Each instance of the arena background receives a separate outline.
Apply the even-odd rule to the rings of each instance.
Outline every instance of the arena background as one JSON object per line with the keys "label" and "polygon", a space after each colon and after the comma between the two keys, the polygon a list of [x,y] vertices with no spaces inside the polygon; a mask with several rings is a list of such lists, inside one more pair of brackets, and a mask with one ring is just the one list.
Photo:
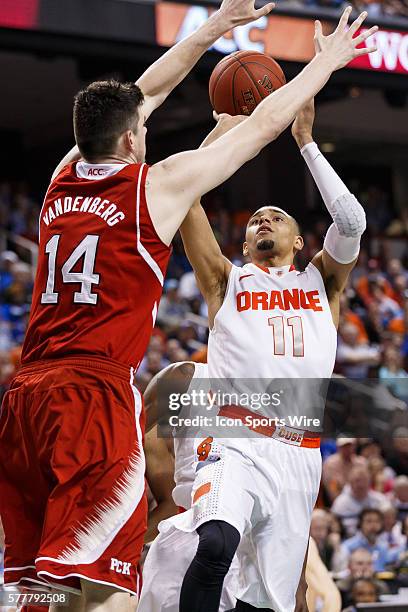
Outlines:
{"label": "arena background", "polygon": [[[394,594],[404,583],[408,586],[406,548],[408,501],[408,426],[407,422],[408,222],[408,0],[355,0],[355,10],[368,10],[367,26],[377,22],[381,28],[376,35],[377,53],[360,58],[333,76],[316,101],[315,140],[366,209],[368,224],[359,260],[342,303],[336,375],[359,380],[360,405],[370,412],[364,429],[358,432],[357,451],[364,456],[367,441],[361,438],[379,438],[367,456],[371,491],[380,492],[397,513],[392,529],[400,534],[401,557],[394,563],[388,585]],[[72,144],[72,103],[74,94],[89,81],[110,76],[133,81],[169,46],[198,27],[218,3],[153,2],[145,0],[2,0],[0,7],[0,143],[0,390],[4,393],[17,366],[29,311],[33,274],[35,270],[38,214],[51,172]],[[269,18],[264,18],[221,39],[148,122],[147,161],[151,163],[186,148],[196,148],[213,124],[208,96],[208,81],[212,69],[222,56],[241,48],[268,52],[281,64],[289,81],[312,56],[313,20],[318,16],[328,29],[337,19],[344,5],[343,0],[282,0]],[[300,221],[307,244],[297,264],[301,269],[319,248],[330,220],[288,130],[225,184],[204,198],[204,204],[226,256],[241,262],[241,241],[248,212],[270,202],[288,210]],[[205,360],[207,331],[205,309],[177,236],[153,340],[139,372],[139,384],[143,389],[151,377],[169,362],[187,359]],[[323,483],[319,507],[328,509],[345,484],[332,476]],[[336,528],[326,512],[327,533],[318,545],[323,557],[331,547]],[[328,439],[323,447],[324,458],[336,450],[335,441]],[[388,392],[378,400],[378,378]],[[331,567],[329,559],[323,558],[330,571],[346,571],[346,567]],[[341,434],[355,435],[352,425]],[[351,603],[349,591],[342,603]]]}

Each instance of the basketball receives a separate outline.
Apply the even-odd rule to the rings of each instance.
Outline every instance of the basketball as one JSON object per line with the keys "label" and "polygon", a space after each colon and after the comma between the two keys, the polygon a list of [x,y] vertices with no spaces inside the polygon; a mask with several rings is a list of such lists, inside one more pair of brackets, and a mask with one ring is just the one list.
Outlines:
{"label": "basketball", "polygon": [[238,51],[221,60],[214,69],[211,75],[209,83],[209,94],[211,103],[217,114],[226,113],[233,115],[241,114],[250,115],[256,107],[265,97],[285,84],[286,78],[280,66],[273,58],[260,52],[248,51]]}

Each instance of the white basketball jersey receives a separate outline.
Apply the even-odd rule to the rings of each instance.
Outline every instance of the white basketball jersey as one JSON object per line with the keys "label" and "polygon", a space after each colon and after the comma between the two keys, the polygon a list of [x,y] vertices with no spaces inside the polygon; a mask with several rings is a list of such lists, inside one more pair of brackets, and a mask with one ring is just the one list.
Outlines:
{"label": "white basketball jersey", "polygon": [[[174,437],[175,469],[174,479],[175,481],[175,487],[172,493],[173,500],[177,506],[187,509],[191,506],[191,492],[195,477],[195,461],[194,448],[195,436],[190,437]],[[198,391],[202,389],[206,392],[210,392],[210,382],[208,376],[208,365],[201,363],[195,363],[195,369],[187,393],[190,394],[194,389]],[[189,417],[192,412],[189,411]]]}
{"label": "white basketball jersey", "polygon": [[294,267],[268,268],[249,263],[242,267],[232,266],[223,303],[215,318],[214,325],[210,333],[208,345],[208,365],[210,378],[224,379],[229,378],[239,379],[258,378],[266,379],[287,378],[330,378],[334,369],[337,341],[337,332],[334,325],[322,277],[317,268],[311,262],[304,272],[297,272]]}

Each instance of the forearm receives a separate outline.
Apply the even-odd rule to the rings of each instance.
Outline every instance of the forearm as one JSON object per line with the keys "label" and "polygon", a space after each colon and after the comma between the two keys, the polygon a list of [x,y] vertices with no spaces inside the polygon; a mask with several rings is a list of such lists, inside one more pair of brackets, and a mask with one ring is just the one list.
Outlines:
{"label": "forearm", "polygon": [[230,25],[221,11],[217,11],[195,32],[175,45],[160,57],[138,80],[137,84],[147,97],[158,97],[157,105],[166,98],[171,91],[185,78],[205,52],[229,29]]}
{"label": "forearm", "polygon": [[330,213],[332,204],[338,197],[351,192],[319,149],[316,143],[312,141],[302,146],[300,151],[318,188],[324,202]]}
{"label": "forearm", "polygon": [[[357,258],[360,247],[360,239],[366,227],[366,218],[364,210],[361,205],[351,193],[345,184],[311,138],[311,134],[307,136],[300,136],[296,139],[301,149],[301,153],[311,173],[329,213],[333,220],[333,224],[329,228],[325,238],[324,249],[338,263],[346,265],[352,262]],[[307,144],[302,144],[307,140]]]}
{"label": "forearm", "polygon": [[291,81],[271,94],[261,102],[250,117],[256,124],[255,129],[262,130],[267,143],[277,137],[294,119],[299,110],[322,89],[334,70],[334,66],[323,54],[319,54]]}

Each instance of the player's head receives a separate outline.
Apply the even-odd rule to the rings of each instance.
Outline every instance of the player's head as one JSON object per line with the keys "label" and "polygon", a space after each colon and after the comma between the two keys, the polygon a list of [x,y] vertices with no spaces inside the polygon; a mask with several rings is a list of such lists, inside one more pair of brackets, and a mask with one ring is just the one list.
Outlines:
{"label": "player's head", "polygon": [[75,139],[82,157],[87,161],[92,162],[100,161],[110,157],[129,158],[135,161],[144,161],[145,153],[145,138],[146,132],[143,108],[144,96],[139,87],[133,83],[121,83],[115,80],[93,82],[77,94],[74,101],[74,110],[73,115]]}
{"label": "player's head", "polygon": [[302,249],[304,243],[300,233],[299,226],[295,219],[279,207],[271,206],[264,206],[251,215],[246,228],[245,241],[243,247],[243,254],[250,257],[251,261],[260,261],[268,259],[270,257],[277,258],[284,263],[292,263],[294,257],[298,251]]}

